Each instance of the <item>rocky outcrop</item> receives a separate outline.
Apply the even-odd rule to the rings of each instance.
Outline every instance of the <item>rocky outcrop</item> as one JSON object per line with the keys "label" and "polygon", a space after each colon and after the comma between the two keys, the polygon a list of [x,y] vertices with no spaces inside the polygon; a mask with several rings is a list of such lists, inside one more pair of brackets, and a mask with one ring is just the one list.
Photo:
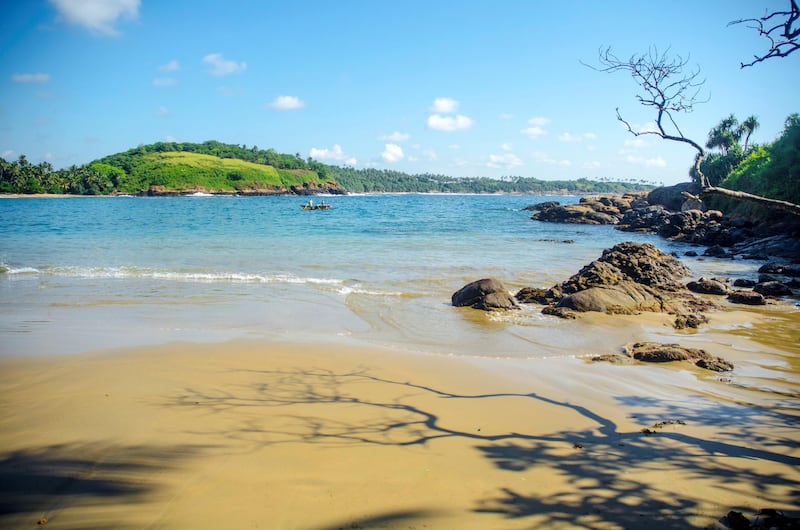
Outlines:
{"label": "rocky outcrop", "polygon": [[[582,268],[579,272],[564,282],[548,289],[526,288],[520,290],[515,296],[520,303],[540,303],[549,306],[548,314],[566,316],[571,311],[580,312],[595,311],[616,314],[632,314],[644,311],[676,311],[682,307],[678,294],[685,289],[680,279],[689,274],[689,270],[675,258],[662,252],[652,245],[629,242],[624,242],[604,251],[601,257]],[[553,308],[563,310],[556,313]]]}
{"label": "rocky outcrop", "polygon": [[488,311],[512,309],[517,308],[517,304],[501,280],[493,278],[486,278],[469,283],[452,295],[451,300],[452,305],[458,307],[468,306],[474,308]]}
{"label": "rocky outcrop", "polygon": [[622,354],[599,355],[591,358],[592,361],[610,362],[616,364],[630,364],[632,360],[650,363],[689,362],[700,368],[718,372],[731,371],[734,367],[732,363],[719,357],[712,356],[704,350],[684,347],[678,344],[665,344],[653,342],[635,342],[625,346]]}
{"label": "rocky outcrop", "polygon": [[626,194],[621,197],[587,197],[581,198],[578,204],[562,205],[555,201],[545,202],[530,206],[526,209],[539,211],[531,218],[540,221],[549,222],[579,224],[591,224],[614,225],[620,222],[626,212],[635,206],[645,206],[643,195],[639,194]]}

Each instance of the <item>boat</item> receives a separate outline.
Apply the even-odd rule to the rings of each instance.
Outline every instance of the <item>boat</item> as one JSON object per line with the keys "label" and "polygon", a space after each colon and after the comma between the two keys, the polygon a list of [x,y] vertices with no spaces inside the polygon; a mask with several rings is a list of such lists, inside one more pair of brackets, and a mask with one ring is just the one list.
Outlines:
{"label": "boat", "polygon": [[306,203],[299,206],[305,210],[327,210],[332,209],[331,205],[323,202],[319,204],[314,205],[313,203]]}

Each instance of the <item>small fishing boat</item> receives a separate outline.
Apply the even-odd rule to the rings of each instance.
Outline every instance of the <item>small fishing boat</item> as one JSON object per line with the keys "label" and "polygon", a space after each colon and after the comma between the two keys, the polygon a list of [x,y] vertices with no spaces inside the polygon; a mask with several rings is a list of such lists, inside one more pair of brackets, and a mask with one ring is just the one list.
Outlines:
{"label": "small fishing boat", "polygon": [[308,201],[310,202],[300,205],[301,208],[305,210],[326,210],[333,209],[331,205],[324,202],[315,205],[312,201]]}

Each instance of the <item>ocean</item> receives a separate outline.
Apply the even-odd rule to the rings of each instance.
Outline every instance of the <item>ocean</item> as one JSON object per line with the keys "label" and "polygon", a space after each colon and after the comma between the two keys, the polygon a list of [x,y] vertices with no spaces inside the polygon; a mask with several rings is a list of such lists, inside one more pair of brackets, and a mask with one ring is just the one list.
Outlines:
{"label": "ocean", "polygon": [[[512,292],[524,286],[549,287],[566,279],[614,244],[628,240],[650,243],[681,256],[692,247],[645,234],[623,233],[612,227],[542,223],[531,220],[525,206],[547,200],[575,203],[579,197],[563,196],[401,194],[322,197],[334,208],[307,212],[300,207],[305,198],[205,196],[151,198],[131,197],[3,198],[0,207],[0,356],[59,354],[174,342],[221,342],[238,338],[312,342],[352,342],[410,351],[447,355],[501,358],[561,356],[595,352],[614,347],[579,324],[542,315],[537,305],[498,315],[450,306],[450,295],[470,281],[492,276],[503,280]],[[754,277],[758,262],[683,258],[696,275],[729,275]]]}

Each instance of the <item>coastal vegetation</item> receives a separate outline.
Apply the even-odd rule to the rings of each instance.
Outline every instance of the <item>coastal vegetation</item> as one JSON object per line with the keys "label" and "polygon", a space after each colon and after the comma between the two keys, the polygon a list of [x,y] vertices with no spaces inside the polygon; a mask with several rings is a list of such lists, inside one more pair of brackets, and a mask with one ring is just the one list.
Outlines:
{"label": "coastal vegetation", "polygon": [[431,174],[409,174],[398,171],[331,166],[310,158],[304,159],[299,155],[280,154],[276,150],[207,141],[202,143],[156,142],[104,157],[84,165],[56,170],[47,162],[32,165],[23,154],[15,161],[0,160],[0,193],[103,195],[115,193],[130,194],[142,193],[153,187],[166,191],[187,192],[200,189],[208,191],[233,193],[238,192],[292,193],[296,189],[315,190],[336,189],[359,193],[435,192],[457,193],[617,193],[646,190],[654,187],[643,181],[596,181],[585,179],[551,181],[521,177],[508,177],[497,179],[483,177],[463,178]]}

